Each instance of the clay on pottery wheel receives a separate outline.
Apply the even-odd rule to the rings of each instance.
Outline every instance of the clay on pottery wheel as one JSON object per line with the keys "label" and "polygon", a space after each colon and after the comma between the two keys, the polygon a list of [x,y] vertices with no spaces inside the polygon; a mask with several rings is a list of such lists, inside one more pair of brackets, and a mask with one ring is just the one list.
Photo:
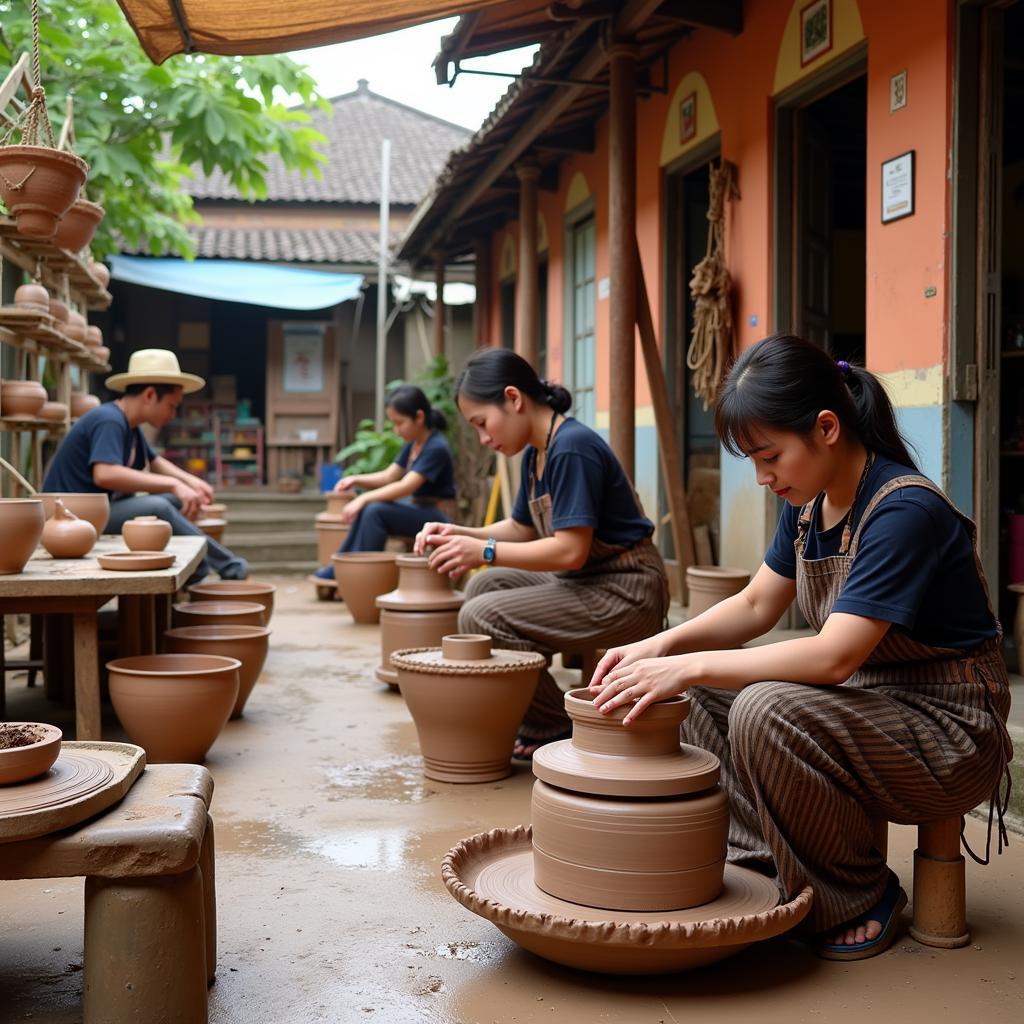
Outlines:
{"label": "clay on pottery wheel", "polygon": [[169,653],[192,654],[212,654],[236,659],[241,663],[239,671],[239,691],[230,718],[241,717],[245,705],[263,669],[267,655],[270,629],[264,626],[240,625],[201,625],[175,628],[164,631]]}
{"label": "clay on pottery wheel", "polygon": [[201,625],[246,625],[265,626],[265,605],[252,601],[203,601],[184,603],[177,603],[172,606],[172,623],[174,627]]}
{"label": "clay on pottery wheel", "polygon": [[534,693],[545,658],[538,653],[491,649],[490,637],[473,634],[444,636],[440,648],[400,650],[391,655],[392,666],[398,670],[399,686],[417,728],[426,777],[441,781],[465,783],[489,782],[503,778],[511,773],[510,758],[515,736]]}
{"label": "clay on pottery wheel", "polygon": [[91,551],[96,542],[97,534],[95,527],[88,521],[77,516],[65,507],[63,501],[56,499],[54,515],[46,521],[41,536],[42,545],[55,559],[82,558]]}
{"label": "clay on pottery wheel", "polygon": [[740,592],[750,581],[750,574],[744,570],[720,566],[707,565],[688,567],[686,573],[689,602],[687,610],[688,618],[692,619],[718,602]]}
{"label": "clay on pottery wheel", "polygon": [[70,407],[72,417],[78,418],[84,415],[92,409],[97,407],[101,404],[99,398],[94,395],[81,392],[70,392]]}
{"label": "clay on pottery wheel", "polygon": [[47,519],[54,515],[56,499],[60,499],[68,510],[80,518],[88,521],[95,527],[98,536],[103,534],[109,517],[109,497],[107,493],[71,493],[55,492],[53,493],[41,493],[36,496],[42,501],[44,513]]}
{"label": "clay on pottery wheel", "polygon": [[42,533],[44,522],[43,503],[36,498],[30,499],[0,499],[0,576],[21,573],[38,544]]}
{"label": "clay on pottery wheel", "polygon": [[330,556],[339,593],[356,623],[373,624],[379,622],[379,610],[375,603],[377,597],[394,589],[398,582],[397,554],[393,552],[349,552]]}
{"label": "clay on pottery wheel", "polygon": [[269,624],[272,616],[276,589],[274,585],[253,580],[215,580],[195,584],[187,589],[192,601],[241,601],[261,603],[265,610],[265,624]]}
{"label": "clay on pottery wheel", "polygon": [[161,551],[165,549],[172,534],[172,527],[170,523],[155,516],[140,516],[126,521],[122,527],[122,535],[125,543],[130,551]]}
{"label": "clay on pottery wheel", "polygon": [[196,521],[195,525],[213,540],[218,542],[222,539],[227,523],[225,519],[204,518]]}
{"label": "clay on pottery wheel", "polygon": [[48,724],[31,722],[0,722],[0,785],[19,783],[35,778],[49,771],[59,754],[62,736],[61,729]]}
{"label": "clay on pottery wheel", "polygon": [[107,663],[111,701],[121,723],[131,738],[145,749],[149,763],[187,762],[200,763],[228,720],[238,695],[240,662],[236,659],[204,654],[154,654],[118,659]]}
{"label": "clay on pottery wheel", "polygon": [[342,521],[340,515],[324,512],[317,514],[315,518],[315,526],[317,533],[318,552],[317,557],[319,565],[329,565],[332,555],[339,552],[349,531],[349,526]]}

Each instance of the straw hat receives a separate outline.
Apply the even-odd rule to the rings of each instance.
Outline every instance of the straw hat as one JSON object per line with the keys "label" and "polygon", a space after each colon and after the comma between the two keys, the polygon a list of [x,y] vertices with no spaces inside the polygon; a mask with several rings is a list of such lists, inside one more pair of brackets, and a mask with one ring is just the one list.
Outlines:
{"label": "straw hat", "polygon": [[105,382],[106,387],[111,391],[124,392],[131,384],[142,384],[146,385],[165,384],[181,386],[185,394],[196,392],[205,386],[205,380],[199,376],[181,371],[176,354],[171,351],[162,349],[142,349],[131,354],[127,372],[111,375]]}

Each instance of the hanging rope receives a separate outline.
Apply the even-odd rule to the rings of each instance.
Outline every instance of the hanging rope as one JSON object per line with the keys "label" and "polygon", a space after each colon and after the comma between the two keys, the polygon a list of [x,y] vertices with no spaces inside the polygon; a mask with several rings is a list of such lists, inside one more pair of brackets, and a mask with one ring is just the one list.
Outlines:
{"label": "hanging rope", "polygon": [[[0,140],[0,146],[9,146],[15,133],[20,130],[21,136],[20,144],[30,146],[47,145],[51,148],[57,148],[45,101],[45,92],[41,84],[38,0],[32,0],[31,8],[32,28],[32,88],[30,101],[10,123]],[[41,136],[45,139],[45,143],[40,142]]]}
{"label": "hanging rope", "polygon": [[710,169],[709,181],[708,238],[705,257],[695,266],[689,286],[694,303],[693,327],[687,357],[687,367],[691,370],[694,392],[703,402],[705,411],[715,402],[719,385],[732,351],[733,325],[731,310],[731,281],[726,262],[724,229],[726,200],[740,197],[735,180],[736,167],[731,162],[722,160],[719,167]]}

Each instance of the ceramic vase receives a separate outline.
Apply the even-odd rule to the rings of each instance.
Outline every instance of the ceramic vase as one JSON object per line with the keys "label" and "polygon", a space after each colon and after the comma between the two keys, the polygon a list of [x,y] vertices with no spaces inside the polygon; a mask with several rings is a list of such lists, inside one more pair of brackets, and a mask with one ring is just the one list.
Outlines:
{"label": "ceramic vase", "polygon": [[50,312],[50,298],[47,289],[36,281],[19,286],[14,292],[14,302],[15,306],[44,313]]}
{"label": "ceramic vase", "polygon": [[172,622],[174,627],[198,625],[246,625],[265,626],[265,605],[252,601],[194,601],[187,603],[175,603],[172,607]]}
{"label": "ceramic vase", "polygon": [[6,416],[34,418],[47,400],[47,391],[38,381],[4,380],[0,385],[0,411]]}
{"label": "ceramic vase", "polygon": [[213,601],[242,601],[262,604],[265,610],[265,623],[269,624],[273,613],[276,588],[274,585],[253,580],[217,580],[198,583],[188,588],[192,602]]}
{"label": "ceramic vase", "polygon": [[340,515],[323,512],[317,514],[315,518],[315,526],[317,533],[318,554],[317,556],[319,565],[330,565],[332,555],[338,553],[348,534],[349,526],[343,522]]}
{"label": "ceramic vase", "polygon": [[750,574],[740,569],[717,566],[690,566],[686,572],[687,587],[689,593],[688,618],[692,619],[721,600],[739,593],[750,582]]}
{"label": "ceramic vase", "polygon": [[168,652],[182,654],[210,654],[236,659],[240,662],[239,675],[239,691],[230,718],[241,717],[245,705],[263,669],[267,655],[270,629],[264,626],[240,625],[199,625],[175,628],[165,631]]}
{"label": "ceramic vase", "polygon": [[156,552],[164,550],[172,535],[172,527],[170,523],[155,516],[141,516],[125,521],[122,527],[122,534],[126,547],[132,551],[147,551]]}
{"label": "ceramic vase", "polygon": [[32,722],[7,722],[0,725],[0,729],[6,728],[21,731],[29,730],[38,737],[35,742],[19,746],[0,748],[0,785],[10,785],[36,778],[50,770],[59,755],[62,738],[61,729],[48,724]]}
{"label": "ceramic vase", "polygon": [[80,518],[89,521],[94,527],[98,536],[103,534],[109,518],[109,496],[106,492],[88,493],[74,493],[55,492],[51,493],[41,493],[36,496],[42,501],[44,513],[47,519],[54,514],[56,500],[61,500],[67,509]]}
{"label": "ceramic vase", "polygon": [[104,208],[100,205],[83,198],[79,197],[64,214],[57,226],[53,240],[56,245],[73,253],[79,252],[90,244],[94,234],[104,216]]}
{"label": "ceramic vase", "polygon": [[70,511],[61,500],[56,499],[54,515],[46,521],[41,534],[42,545],[55,559],[83,558],[92,550],[98,536],[95,528],[88,520],[80,518]]}
{"label": "ceramic vase", "polygon": [[397,650],[390,658],[398,673],[399,686],[417,728],[426,777],[446,782],[479,783],[502,779],[511,773],[510,757],[516,733],[533,696],[545,659],[538,653],[491,649],[490,636],[453,634],[442,639],[441,648]]}
{"label": "ceramic vase", "polygon": [[41,239],[51,238],[55,233],[59,220],[75,201],[86,179],[88,164],[70,152],[42,146],[19,145],[0,147],[0,196],[17,223],[18,232],[28,238]]}
{"label": "ceramic vase", "polygon": [[188,762],[200,763],[228,720],[238,695],[240,662],[236,659],[205,654],[158,654],[123,658],[107,663],[111,701],[121,723],[133,741],[144,747],[150,763]]}
{"label": "ceramic vase", "polygon": [[355,622],[362,624],[376,624],[380,614],[375,602],[377,597],[394,589],[398,582],[397,554],[393,552],[349,552],[334,554],[331,558],[339,595],[345,602]]}
{"label": "ceramic vase", "polygon": [[98,407],[101,403],[97,396],[80,392],[70,392],[70,405],[72,417],[78,418],[84,415],[92,409]]}
{"label": "ceramic vase", "polygon": [[45,522],[42,501],[34,499],[0,499],[0,575],[11,575],[21,573],[39,542]]}

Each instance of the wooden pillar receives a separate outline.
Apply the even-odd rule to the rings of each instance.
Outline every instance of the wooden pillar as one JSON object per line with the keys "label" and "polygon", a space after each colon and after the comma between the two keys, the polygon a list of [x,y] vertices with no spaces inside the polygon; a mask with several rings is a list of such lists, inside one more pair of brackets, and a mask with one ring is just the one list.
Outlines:
{"label": "wooden pillar", "polygon": [[636,171],[635,82],[636,48],[631,44],[615,42],[610,49],[610,69],[609,268],[611,286],[609,298],[610,326],[610,408],[609,441],[631,481],[635,474],[635,347],[637,277],[636,238]]}
{"label": "wooden pillar", "polygon": [[493,271],[491,255],[491,240],[489,236],[478,240],[474,244],[475,266],[475,280],[476,296],[473,313],[473,333],[474,343],[477,348],[490,346],[491,340],[491,304],[493,281]]}
{"label": "wooden pillar", "polygon": [[443,250],[435,250],[433,254],[435,273],[436,297],[434,313],[433,356],[441,356],[445,354],[445,309],[443,293],[445,278],[447,256]]}
{"label": "wooden pillar", "polygon": [[532,162],[516,165],[516,173],[520,183],[519,204],[519,253],[516,292],[515,349],[536,369],[538,360],[538,272],[537,249],[537,194],[540,168]]}

